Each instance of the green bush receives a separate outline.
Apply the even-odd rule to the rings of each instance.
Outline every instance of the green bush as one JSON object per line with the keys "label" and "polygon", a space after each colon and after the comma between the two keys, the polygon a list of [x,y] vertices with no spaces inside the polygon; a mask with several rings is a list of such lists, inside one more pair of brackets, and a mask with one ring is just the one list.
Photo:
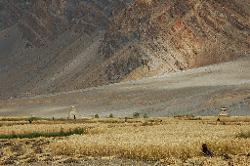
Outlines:
{"label": "green bush", "polygon": [[135,118],[139,118],[140,117],[140,113],[136,112],[133,114],[134,119]]}
{"label": "green bush", "polygon": [[109,118],[114,118],[113,114],[111,113],[109,116]]}
{"label": "green bush", "polygon": [[96,118],[99,118],[99,115],[97,114],[96,113],[94,117]]}
{"label": "green bush", "polygon": [[143,118],[149,118],[149,117],[146,112],[143,116]]}

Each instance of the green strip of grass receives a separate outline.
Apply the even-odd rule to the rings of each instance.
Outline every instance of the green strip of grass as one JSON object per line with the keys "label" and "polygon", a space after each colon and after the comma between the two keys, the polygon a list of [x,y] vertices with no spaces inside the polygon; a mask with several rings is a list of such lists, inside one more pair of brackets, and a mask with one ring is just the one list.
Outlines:
{"label": "green strip of grass", "polygon": [[242,132],[236,135],[237,138],[246,138],[244,139],[250,138],[250,131],[246,132]]}
{"label": "green strip of grass", "polygon": [[77,128],[73,130],[65,131],[61,130],[60,132],[52,132],[48,133],[42,132],[37,132],[22,134],[13,134],[15,133],[11,134],[5,135],[0,135],[0,139],[14,139],[18,138],[22,139],[25,138],[29,138],[46,137],[63,137],[73,135],[80,135],[86,133],[84,129],[82,128]]}

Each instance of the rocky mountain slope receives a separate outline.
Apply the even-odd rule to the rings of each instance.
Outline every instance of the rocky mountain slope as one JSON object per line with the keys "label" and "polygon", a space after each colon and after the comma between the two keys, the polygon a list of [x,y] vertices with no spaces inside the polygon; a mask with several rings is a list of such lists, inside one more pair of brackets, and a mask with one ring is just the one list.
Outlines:
{"label": "rocky mountain slope", "polygon": [[43,94],[79,89],[127,80],[138,79],[147,76],[153,76],[168,72],[172,72],[230,60],[243,56],[248,56],[250,51],[250,0],[220,0],[139,0],[90,0],[38,0],[34,1],[30,0],[0,0],[0,97],[4,98]]}
{"label": "rocky mountain slope", "polygon": [[[2,0],[0,6],[0,21],[1,25],[0,40],[0,94],[4,97],[8,96],[33,95],[44,93],[50,93],[59,90],[68,90],[81,87],[74,84],[74,80],[80,75],[85,75],[88,71],[89,66],[94,66],[101,62],[103,58],[99,57],[97,52],[105,30],[110,23],[115,12],[126,5],[126,1],[92,0],[93,1],[81,0],[62,0],[64,1],[52,0],[47,1],[41,0],[34,1],[24,0],[12,0],[14,1]],[[63,89],[58,89],[60,87]]]}
{"label": "rocky mountain slope", "polygon": [[[249,34],[250,32],[250,22],[249,18],[250,12],[250,1],[225,0],[221,1],[213,0],[204,1],[198,0],[166,0],[162,1],[152,0],[140,0],[136,3],[132,4],[115,17],[114,22],[106,34],[105,43],[103,48],[105,57],[113,57],[113,63],[109,67],[106,72],[111,80],[117,80],[116,76],[118,72],[121,76],[120,79],[126,78],[131,79],[147,75],[153,75],[164,72],[176,71],[226,61],[241,56],[249,54],[250,42]],[[121,67],[117,67],[117,64],[124,65]],[[134,62],[132,66],[130,61]],[[121,70],[125,68],[127,71]]]}

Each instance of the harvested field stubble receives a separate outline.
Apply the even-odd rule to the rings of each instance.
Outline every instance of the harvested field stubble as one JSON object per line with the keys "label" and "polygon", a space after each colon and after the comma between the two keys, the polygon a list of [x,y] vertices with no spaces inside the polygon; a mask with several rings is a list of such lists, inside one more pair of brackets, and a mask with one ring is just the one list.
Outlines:
{"label": "harvested field stubble", "polygon": [[246,139],[236,138],[237,133],[241,131],[247,130],[248,126],[214,125],[202,124],[195,122],[188,122],[178,121],[177,123],[149,126],[115,126],[111,128],[103,128],[102,131],[94,135],[73,136],[66,139],[51,143],[50,147],[55,154],[62,155],[74,155],[78,154],[94,156],[116,156],[129,158],[150,159],[162,159],[172,157],[183,159],[197,156],[201,156],[201,145],[204,143],[208,144],[216,155],[228,154],[246,154],[250,152],[250,139]]}
{"label": "harvested field stubble", "polygon": [[[3,139],[0,143],[0,152],[2,156],[0,160],[0,165],[12,164],[14,165],[27,164],[31,164],[50,165],[64,163],[61,165],[68,165],[63,162],[73,162],[82,165],[97,165],[108,161],[110,166],[125,162],[129,165],[134,165],[139,162],[151,165],[162,163],[166,165],[209,165],[209,166],[234,164],[235,165],[250,165],[250,138],[244,136],[248,136],[249,130],[249,121],[233,117],[221,120],[227,124],[216,123],[216,118],[207,118],[205,117],[194,120],[186,119],[164,118],[130,119],[126,122],[122,119],[109,119],[102,118],[89,120],[85,122],[81,120],[72,122],[66,120],[44,121],[34,124],[21,124],[17,121],[11,124],[3,122],[0,128],[0,135],[9,134],[26,134],[38,132],[43,133],[60,132],[63,128],[63,132],[72,131],[77,128],[83,128],[85,132],[81,135],[64,136],[48,138],[42,137],[30,139]],[[209,149],[213,152],[214,158],[204,157],[201,150],[201,146],[203,143],[207,144]]]}

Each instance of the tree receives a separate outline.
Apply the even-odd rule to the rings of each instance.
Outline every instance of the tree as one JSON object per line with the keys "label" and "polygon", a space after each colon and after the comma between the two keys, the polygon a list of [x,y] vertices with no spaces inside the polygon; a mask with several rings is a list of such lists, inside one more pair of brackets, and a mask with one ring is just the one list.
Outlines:
{"label": "tree", "polygon": [[140,117],[140,113],[136,112],[133,114],[134,119],[135,118],[139,118]]}
{"label": "tree", "polygon": [[109,116],[109,118],[114,118],[113,114],[111,113]]}

